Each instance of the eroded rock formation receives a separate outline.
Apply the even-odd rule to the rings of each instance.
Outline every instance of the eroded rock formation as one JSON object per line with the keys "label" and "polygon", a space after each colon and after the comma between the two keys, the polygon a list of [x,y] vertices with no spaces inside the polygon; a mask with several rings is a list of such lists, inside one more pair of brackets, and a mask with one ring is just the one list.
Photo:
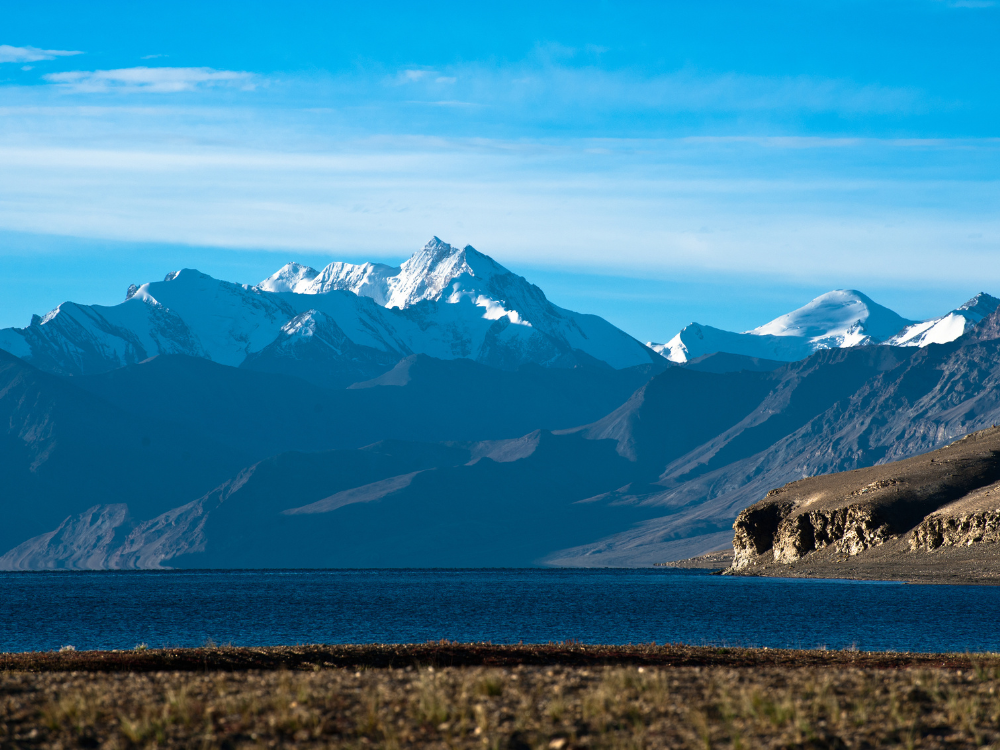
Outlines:
{"label": "eroded rock formation", "polygon": [[731,572],[747,571],[755,566],[771,564],[792,564],[807,558],[811,553],[831,547],[840,555],[855,556],[891,541],[909,536],[909,550],[931,551],[946,546],[1000,543],[1000,428],[995,427],[972,434],[944,448],[906,460],[853,471],[803,479],[772,491],[762,500],[741,512],[734,525],[734,560]]}

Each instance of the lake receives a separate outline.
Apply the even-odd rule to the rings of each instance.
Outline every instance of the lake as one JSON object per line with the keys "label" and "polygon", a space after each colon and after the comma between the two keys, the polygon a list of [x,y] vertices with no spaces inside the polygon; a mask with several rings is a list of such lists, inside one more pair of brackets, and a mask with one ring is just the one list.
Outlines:
{"label": "lake", "polygon": [[293,570],[73,572],[0,573],[0,651],[52,650],[68,644],[81,649],[125,649],[143,642],[151,647],[192,647],[208,643],[245,646],[317,643],[420,642],[435,640],[543,643],[575,640],[585,643],[681,643],[700,645],[927,651],[1000,651],[1000,587],[910,585],[897,583],[718,577],[695,571],[663,569],[619,570],[514,569],[500,570]]}

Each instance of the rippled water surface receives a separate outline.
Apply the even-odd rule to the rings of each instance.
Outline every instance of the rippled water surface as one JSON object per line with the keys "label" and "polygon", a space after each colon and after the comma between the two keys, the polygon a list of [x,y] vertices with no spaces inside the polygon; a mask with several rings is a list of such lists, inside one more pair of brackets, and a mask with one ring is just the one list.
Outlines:
{"label": "rippled water surface", "polygon": [[682,643],[782,647],[857,647],[863,650],[1000,651],[1000,587],[923,586],[888,583],[731,578],[677,570],[389,570],[225,571],[0,573],[0,651],[50,650],[70,643],[78,649],[201,645],[205,644],[272,645],[311,643],[416,642],[442,639],[504,643],[576,640],[587,643]]}

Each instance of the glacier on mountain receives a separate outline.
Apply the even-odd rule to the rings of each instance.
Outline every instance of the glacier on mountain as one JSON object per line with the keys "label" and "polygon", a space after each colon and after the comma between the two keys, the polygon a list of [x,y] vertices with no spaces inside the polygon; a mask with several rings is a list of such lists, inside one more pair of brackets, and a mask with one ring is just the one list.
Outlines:
{"label": "glacier on mountain", "polygon": [[290,262],[284,266],[271,276],[258,285],[259,289],[270,292],[282,292],[309,293],[305,290],[310,289],[319,272],[310,267],[301,265],[295,262]]}
{"label": "glacier on mountain", "polygon": [[806,338],[810,340],[816,349],[854,346],[874,341],[881,341],[893,335],[912,322],[905,319],[894,312],[876,303],[864,294],[854,290],[835,290],[817,297],[799,309],[781,316],[749,332],[753,334]]}
{"label": "glacier on mountain", "polygon": [[419,353],[442,359],[466,358],[507,370],[531,363],[552,367],[601,362],[616,369],[664,362],[651,349],[677,364],[720,351],[767,360],[796,361],[822,349],[882,343],[916,347],[953,340],[995,309],[1000,302],[984,292],[945,316],[920,323],[910,322],[855,290],[836,290],[820,296],[800,308],[749,331],[738,333],[692,323],[665,344],[644,345],[598,316],[572,312],[552,304],[540,289],[471,246],[455,247],[435,237],[398,267],[383,264],[334,262],[319,270],[291,262],[254,287],[222,281],[190,269],[170,273],[163,281],[130,286],[125,302],[111,306],[64,303],[43,317],[34,316],[28,327],[0,329],[0,347],[47,371],[64,375],[90,374],[114,369],[161,354],[184,354],[224,364],[290,374],[337,387],[378,376],[406,356]]}
{"label": "glacier on mountain", "polygon": [[360,296],[372,297],[379,305],[385,305],[388,300],[385,280],[399,272],[399,268],[373,263],[355,264],[336,262],[329,264],[320,271],[293,262],[288,264],[257,286],[260,290],[271,292],[291,292],[299,294],[322,294],[332,291],[349,291]]}
{"label": "glacier on mountain", "polygon": [[[481,319],[497,321],[500,325],[484,332],[482,340],[491,351],[481,357],[465,354],[481,361],[506,362],[501,366],[511,366],[518,358],[517,349],[523,345],[535,349],[531,361],[547,358],[557,361],[570,351],[582,352],[617,369],[647,362],[646,355],[633,346],[634,339],[597,316],[572,312],[551,304],[539,288],[468,245],[460,249],[435,237],[398,268],[370,263],[355,265],[334,262],[319,272],[290,263],[256,287],[265,291],[284,291],[287,278],[304,279],[291,287],[299,294],[323,294],[337,287],[372,299],[380,305],[413,313],[414,318],[429,324],[433,318],[454,317],[446,312],[448,305],[459,305],[461,319]],[[516,330],[511,325],[534,328],[554,341],[555,350],[529,332]],[[471,343],[479,337],[466,327],[461,339]],[[432,317],[417,308],[428,303],[436,303]],[[451,325],[462,326],[460,320],[453,320]]]}
{"label": "glacier on mountain", "polygon": [[943,316],[911,325],[901,331],[884,343],[892,345],[922,347],[934,343],[947,343],[956,339],[993,312],[1000,306],[1000,300],[982,291],[961,306]]}
{"label": "glacier on mountain", "polygon": [[855,290],[833,290],[814,299],[804,306],[749,331],[736,333],[694,323],[686,327],[665,344],[648,343],[650,347],[672,362],[683,363],[709,353],[722,352],[782,361],[797,361],[819,350],[883,343],[904,329],[914,324]]}
{"label": "glacier on mountain", "polygon": [[[321,294],[335,290],[343,290],[374,299],[380,306],[406,308],[425,300],[438,301],[444,298],[451,303],[458,300],[454,295],[479,297],[494,277],[509,276],[526,284],[525,280],[512,274],[489,257],[469,246],[459,249],[435,237],[399,267],[370,263],[356,264],[333,262],[320,271],[294,263],[288,264],[257,286],[260,290],[272,292],[293,292],[301,294]],[[445,290],[453,293],[445,296]]]}
{"label": "glacier on mountain", "polygon": [[655,354],[626,333],[597,316],[576,313],[551,304],[540,289],[469,246],[458,249],[435,238],[398,268],[379,264],[334,263],[319,271],[292,262],[255,287],[222,281],[188,268],[168,274],[163,282],[151,282],[129,290],[127,301],[115,306],[64,304],[25,328],[0,330],[0,346],[46,371],[67,375],[96,373],[138,362],[159,354],[186,354],[228,365],[285,372],[337,387],[376,376],[410,354],[421,353],[443,359],[466,358],[509,370],[530,363],[551,367],[599,362],[616,369],[655,363]]}

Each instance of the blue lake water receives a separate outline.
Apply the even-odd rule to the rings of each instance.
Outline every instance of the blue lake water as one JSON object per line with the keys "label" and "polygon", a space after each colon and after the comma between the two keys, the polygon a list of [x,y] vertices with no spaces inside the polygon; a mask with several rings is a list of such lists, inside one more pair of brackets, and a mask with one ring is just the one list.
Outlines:
{"label": "blue lake water", "polygon": [[199,646],[209,642],[237,645],[286,645],[310,643],[417,642],[437,640],[543,643],[573,639],[586,643],[672,643],[839,649],[937,651],[1000,651],[1000,587],[930,586],[864,582],[731,578],[678,570],[337,570],[0,573],[0,651],[52,650],[69,643],[79,649],[131,648],[141,642],[153,647]]}

